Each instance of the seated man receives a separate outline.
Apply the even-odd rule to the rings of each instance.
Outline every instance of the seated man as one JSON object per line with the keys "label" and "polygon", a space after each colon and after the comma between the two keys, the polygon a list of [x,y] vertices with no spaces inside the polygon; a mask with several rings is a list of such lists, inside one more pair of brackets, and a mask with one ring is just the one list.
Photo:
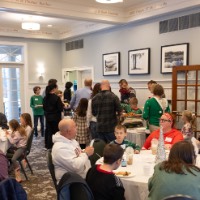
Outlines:
{"label": "seated man", "polygon": [[86,177],[86,181],[91,189],[93,193],[95,200],[125,200],[124,193],[125,191],[122,183],[120,179],[113,172],[113,170],[115,170],[120,166],[122,157],[124,152],[124,151],[120,145],[114,144],[107,144],[104,149],[104,154],[103,152],[104,159],[104,163],[101,165],[96,165],[91,168],[88,172]]}
{"label": "seated man", "polygon": [[67,172],[73,172],[78,174],[84,178],[85,178],[87,172],[90,167],[90,162],[88,158],[90,156],[94,153],[94,148],[92,147],[88,147],[83,151],[81,151],[81,149],[78,143],[75,139],[76,133],[76,125],[74,121],[70,119],[64,119],[60,121],[58,126],[60,131],[53,135],[53,142],[54,144],[52,150],[52,158],[55,169],[55,174],[57,182],[59,182],[63,175]]}

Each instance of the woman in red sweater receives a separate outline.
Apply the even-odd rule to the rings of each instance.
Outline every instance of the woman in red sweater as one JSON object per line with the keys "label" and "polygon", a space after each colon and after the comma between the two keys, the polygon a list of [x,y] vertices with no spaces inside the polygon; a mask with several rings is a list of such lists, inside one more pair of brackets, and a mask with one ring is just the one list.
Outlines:
{"label": "woman in red sweater", "polygon": [[[167,149],[170,149],[173,144],[175,144],[175,143],[183,140],[183,136],[181,132],[174,128],[175,119],[173,115],[170,113],[165,113],[161,116],[160,121],[160,126],[164,127],[163,128],[163,130],[164,142]],[[159,135],[160,129],[157,130],[152,132],[146,140],[143,146],[143,149],[150,149],[151,145],[151,140],[154,138],[159,139]]]}

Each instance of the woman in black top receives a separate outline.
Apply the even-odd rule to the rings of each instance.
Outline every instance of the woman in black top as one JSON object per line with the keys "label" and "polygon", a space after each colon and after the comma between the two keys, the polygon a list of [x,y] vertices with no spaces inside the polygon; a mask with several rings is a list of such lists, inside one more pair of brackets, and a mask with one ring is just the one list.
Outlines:
{"label": "woman in black top", "polygon": [[47,149],[51,149],[53,145],[52,140],[52,135],[59,131],[58,128],[58,123],[60,122],[61,118],[61,112],[63,111],[64,105],[62,102],[60,97],[55,94],[56,89],[57,91],[57,85],[55,84],[53,84],[46,87],[46,96],[44,97],[43,104],[44,111],[45,113],[46,121],[47,135],[44,136],[47,137]]}
{"label": "woman in black top", "polygon": [[73,85],[73,83],[71,82],[66,82],[65,86],[64,95],[64,101],[67,101],[69,103],[71,100],[71,88]]}

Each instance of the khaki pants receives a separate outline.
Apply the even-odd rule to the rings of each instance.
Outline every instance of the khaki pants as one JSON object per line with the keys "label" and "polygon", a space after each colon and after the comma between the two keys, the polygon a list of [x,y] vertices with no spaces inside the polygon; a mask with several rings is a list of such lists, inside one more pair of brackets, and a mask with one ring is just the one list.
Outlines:
{"label": "khaki pants", "polygon": [[150,132],[151,133],[156,130],[160,128],[161,127],[149,124],[149,128]]}

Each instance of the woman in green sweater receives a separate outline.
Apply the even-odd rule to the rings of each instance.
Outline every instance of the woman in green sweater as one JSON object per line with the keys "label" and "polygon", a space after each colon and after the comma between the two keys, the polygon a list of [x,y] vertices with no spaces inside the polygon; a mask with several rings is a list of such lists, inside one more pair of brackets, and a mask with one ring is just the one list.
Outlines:
{"label": "woman in green sweater", "polygon": [[200,199],[200,168],[195,166],[196,158],[194,148],[191,142],[186,141],[182,141],[173,145],[173,146],[170,152],[168,160],[161,163],[155,166],[153,176],[149,180],[148,184],[149,192],[148,200],[160,200],[167,196],[179,194],[185,195],[189,195],[195,199]]}
{"label": "woman in green sweater", "polygon": [[142,114],[143,119],[147,120],[149,127],[150,132],[152,132],[158,129],[159,129],[159,120],[163,113],[168,112],[170,112],[170,110],[168,102],[166,98],[163,98],[164,92],[164,90],[162,86],[158,84],[156,84],[153,89],[153,94],[154,96],[146,101],[144,106],[143,115]]}

